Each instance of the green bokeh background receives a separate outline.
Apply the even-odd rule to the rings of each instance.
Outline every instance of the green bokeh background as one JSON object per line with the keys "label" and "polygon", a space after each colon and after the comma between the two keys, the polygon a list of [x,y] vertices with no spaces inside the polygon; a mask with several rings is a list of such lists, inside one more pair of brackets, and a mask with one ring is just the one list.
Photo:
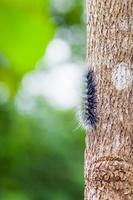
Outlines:
{"label": "green bokeh background", "polygon": [[[84,149],[84,135],[82,130],[78,129],[74,132],[76,126],[74,109],[60,110],[51,106],[45,99],[39,96],[34,98],[34,108],[29,115],[17,109],[16,104],[16,98],[22,86],[22,82],[27,73],[32,72],[37,64],[45,54],[49,44],[54,38],[59,37],[69,42],[72,54],[70,60],[73,63],[79,62],[85,59],[85,30],[83,2],[79,0],[27,0],[0,0],[0,200],[79,200],[83,199],[83,171]],[[68,30],[71,34],[71,38],[67,36]],[[63,34],[59,34],[61,29],[64,30]],[[45,71],[45,64],[42,69]],[[75,37],[80,39],[76,41]]]}

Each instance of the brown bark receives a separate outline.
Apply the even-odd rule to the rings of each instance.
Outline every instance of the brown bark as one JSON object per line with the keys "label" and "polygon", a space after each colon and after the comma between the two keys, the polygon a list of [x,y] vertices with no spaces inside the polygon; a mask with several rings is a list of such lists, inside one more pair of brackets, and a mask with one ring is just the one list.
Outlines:
{"label": "brown bark", "polygon": [[87,0],[87,54],[88,64],[94,71],[97,90],[97,105],[98,121],[96,130],[88,130],[86,136],[85,165],[85,170],[84,174],[85,178],[85,187],[84,200],[133,200],[133,86],[132,82],[133,78],[133,57],[132,53],[133,47],[133,0]]}

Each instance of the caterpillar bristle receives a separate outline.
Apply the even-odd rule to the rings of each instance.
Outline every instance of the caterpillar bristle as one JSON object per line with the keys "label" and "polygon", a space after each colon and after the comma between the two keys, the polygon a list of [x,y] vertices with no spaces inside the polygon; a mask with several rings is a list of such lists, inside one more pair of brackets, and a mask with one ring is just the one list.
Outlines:
{"label": "caterpillar bristle", "polygon": [[96,109],[97,109],[96,92],[96,86],[94,80],[94,72],[91,70],[89,70],[84,76],[84,81],[83,79],[84,84],[83,91],[82,90],[81,100],[79,108],[78,116],[80,125],[81,126],[87,130],[91,128],[96,128],[97,118],[97,114]]}

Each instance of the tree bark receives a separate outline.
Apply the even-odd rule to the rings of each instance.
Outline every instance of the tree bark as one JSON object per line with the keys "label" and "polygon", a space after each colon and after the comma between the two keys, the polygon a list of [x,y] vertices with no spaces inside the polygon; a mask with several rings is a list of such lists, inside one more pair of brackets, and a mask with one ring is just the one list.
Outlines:
{"label": "tree bark", "polygon": [[87,54],[88,66],[93,69],[95,78],[97,93],[97,106],[98,122],[95,130],[88,130],[86,136],[85,165],[84,171],[85,181],[85,185],[84,200],[133,200],[133,57],[132,53],[133,47],[133,0],[87,0]]}

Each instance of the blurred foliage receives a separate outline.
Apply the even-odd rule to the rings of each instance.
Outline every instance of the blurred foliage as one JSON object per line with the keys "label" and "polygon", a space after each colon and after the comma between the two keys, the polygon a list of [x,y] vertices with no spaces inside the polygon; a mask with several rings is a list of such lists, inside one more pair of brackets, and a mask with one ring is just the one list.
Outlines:
{"label": "blurred foliage", "polygon": [[34,67],[37,61],[43,54],[48,42],[53,34],[54,28],[53,24],[49,17],[47,12],[48,6],[47,0],[38,0],[32,1],[23,0],[19,1],[13,0],[0,0],[0,25],[1,29],[0,34],[0,47],[3,54],[9,59],[10,59],[11,65],[14,71],[21,75],[22,74],[28,71]]}
{"label": "blurred foliage", "polygon": [[[44,53],[45,48],[46,48],[49,41],[52,38],[55,28],[48,14],[48,4],[47,0],[37,0],[33,1],[29,0],[0,0],[0,25],[1,29],[0,34],[0,78],[7,83],[10,89],[13,94],[18,85],[18,83],[23,74],[34,68],[37,61]],[[8,74],[8,78],[7,79],[6,74]],[[8,70],[7,68],[8,65]]]}
{"label": "blurred foliage", "polygon": [[83,20],[83,6],[80,1],[62,0],[67,5],[70,1],[70,6],[66,10],[58,9],[57,3],[62,1],[52,0],[0,0],[0,86],[0,200],[72,200],[83,199],[83,161],[84,139],[79,130],[75,131],[76,124],[74,121],[74,111],[62,112],[52,108],[41,98],[34,99],[35,103],[34,109],[29,115],[20,112],[16,107],[16,96],[21,85],[21,81],[25,74],[34,69],[36,64],[43,56],[48,44],[53,37],[55,33],[60,37],[65,38],[70,44],[72,51],[72,59],[82,59],[85,54],[82,47],[85,45],[85,30]]}
{"label": "blurred foliage", "polygon": [[[83,182],[82,178],[83,168],[83,137],[81,141],[80,133],[75,137],[76,132],[72,131],[75,129],[73,121],[73,117],[71,112],[65,113],[64,112],[60,113],[50,108],[45,102],[40,99],[38,99],[36,103],[36,108],[31,116],[23,116],[17,113],[12,103],[1,106],[0,115],[0,161],[1,163],[0,168],[0,199],[11,199],[6,197],[14,194],[19,196],[12,199],[33,199],[37,200],[50,199],[63,199],[82,199],[83,191]],[[65,125],[67,120],[67,126]]]}

